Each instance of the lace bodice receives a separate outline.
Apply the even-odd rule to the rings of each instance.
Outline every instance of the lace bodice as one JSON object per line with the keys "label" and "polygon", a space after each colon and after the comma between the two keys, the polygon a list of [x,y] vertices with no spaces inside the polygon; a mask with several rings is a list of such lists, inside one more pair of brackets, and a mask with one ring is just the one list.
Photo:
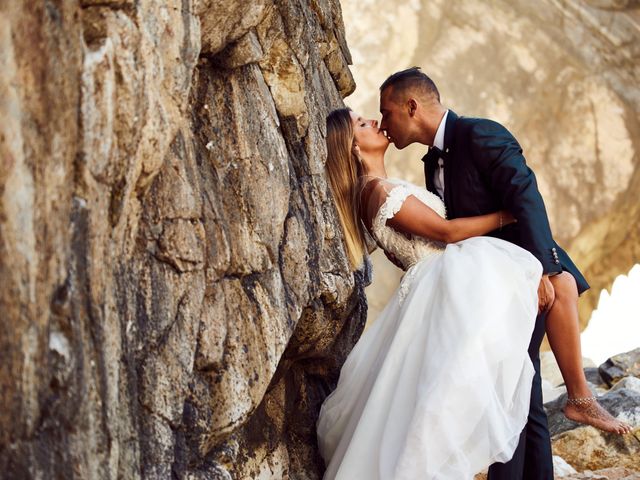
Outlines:
{"label": "lace bodice", "polygon": [[372,232],[376,240],[383,249],[394,254],[406,270],[419,261],[442,251],[446,245],[439,242],[416,236],[410,238],[386,225],[386,221],[394,216],[400,209],[403,203],[408,196],[412,195],[431,208],[441,216],[445,218],[445,207],[441,199],[426,189],[401,180],[386,180],[387,183],[393,184],[387,195],[386,199],[379,208],[372,222]]}

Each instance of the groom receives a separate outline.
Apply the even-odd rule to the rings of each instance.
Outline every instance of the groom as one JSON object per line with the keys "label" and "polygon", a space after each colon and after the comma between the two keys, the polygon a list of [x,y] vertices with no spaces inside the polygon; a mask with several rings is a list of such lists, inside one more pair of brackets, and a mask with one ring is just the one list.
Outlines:
{"label": "groom", "polygon": [[438,90],[433,81],[416,66],[393,74],[380,86],[380,110],[382,117],[380,127],[399,150],[415,142],[430,146],[429,152],[423,157],[426,187],[445,201],[448,218],[474,216],[505,209],[512,213],[518,222],[493,231],[490,235],[509,241],[531,252],[542,264],[544,273],[538,292],[539,302],[542,312],[537,318],[529,349],[529,354],[536,371],[533,382],[529,416],[513,458],[505,464],[495,463],[489,468],[489,480],[553,479],[552,453],[546,415],[543,409],[540,372],[539,349],[545,330],[546,311],[551,306],[554,297],[553,288],[548,277],[564,270],[570,272],[576,280],[580,294],[589,287],[584,278],[567,255],[553,240],[544,204],[538,189],[534,173],[527,167],[520,145],[505,127],[491,120],[461,117],[441,104]]}

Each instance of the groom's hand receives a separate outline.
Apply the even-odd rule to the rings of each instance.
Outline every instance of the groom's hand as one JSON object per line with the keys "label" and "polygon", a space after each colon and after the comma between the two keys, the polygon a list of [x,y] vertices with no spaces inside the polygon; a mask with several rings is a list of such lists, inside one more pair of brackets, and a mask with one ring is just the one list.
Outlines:
{"label": "groom's hand", "polygon": [[548,275],[543,275],[540,282],[538,289],[538,313],[546,312],[550,309],[553,304],[555,300],[555,292],[553,286],[550,281]]}

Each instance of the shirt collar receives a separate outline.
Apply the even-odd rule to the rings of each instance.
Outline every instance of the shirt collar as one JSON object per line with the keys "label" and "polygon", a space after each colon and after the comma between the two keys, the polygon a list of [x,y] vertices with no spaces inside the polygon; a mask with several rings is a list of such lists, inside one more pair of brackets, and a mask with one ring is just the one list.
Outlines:
{"label": "shirt collar", "polygon": [[434,142],[433,146],[438,148],[443,151],[444,147],[444,140],[446,120],[449,112],[447,109],[441,120],[435,135]]}

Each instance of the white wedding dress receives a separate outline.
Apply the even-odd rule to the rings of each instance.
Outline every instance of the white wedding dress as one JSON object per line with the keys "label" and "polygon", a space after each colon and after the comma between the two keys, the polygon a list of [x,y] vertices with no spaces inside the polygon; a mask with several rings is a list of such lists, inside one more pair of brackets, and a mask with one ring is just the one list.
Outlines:
{"label": "white wedding dress", "polygon": [[383,248],[394,254],[407,269],[400,286],[372,326],[365,331],[343,365],[337,387],[323,403],[317,425],[319,448],[327,466],[324,479],[357,480],[466,480],[493,463],[507,461],[512,457],[528,415],[531,386],[534,370],[527,352],[537,312],[537,290],[543,267],[532,254],[513,244],[491,237],[476,237],[446,246],[423,238],[409,238],[386,225],[386,221],[397,213],[408,196],[413,195],[444,217],[444,205],[440,199],[425,189],[399,180],[394,180],[387,184],[392,187],[372,222],[372,233]]}

